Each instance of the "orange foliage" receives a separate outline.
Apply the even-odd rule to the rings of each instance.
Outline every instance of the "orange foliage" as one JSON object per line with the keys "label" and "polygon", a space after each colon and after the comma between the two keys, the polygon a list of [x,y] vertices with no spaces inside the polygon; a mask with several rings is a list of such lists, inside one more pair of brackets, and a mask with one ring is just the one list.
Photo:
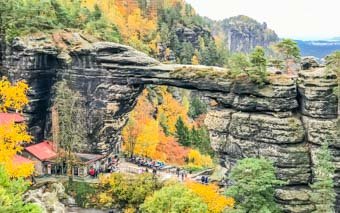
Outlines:
{"label": "orange foliage", "polygon": [[[122,134],[124,143],[123,145],[123,149],[130,154],[135,154],[163,161],[169,164],[184,166],[188,160],[188,166],[195,167],[211,167],[213,164],[212,160],[209,155],[202,155],[199,151],[181,146],[173,136],[176,130],[175,125],[179,116],[181,116],[186,125],[190,127],[189,119],[187,115],[188,108],[179,102],[168,92],[166,87],[159,87],[158,94],[162,96],[162,103],[160,104],[155,100],[153,104],[148,98],[148,94],[147,90],[144,90],[137,103],[135,108],[130,114],[128,123],[123,129]],[[200,126],[203,122],[204,116],[200,117],[195,125]],[[163,131],[163,125],[165,125],[169,135],[168,137]],[[157,111],[157,121],[154,116],[154,115]]]}
{"label": "orange foliage", "polygon": [[165,133],[162,133],[160,142],[157,147],[157,150],[159,154],[159,159],[167,163],[174,165],[180,165],[180,166],[184,165],[189,151],[190,150],[182,146],[178,143],[174,137],[168,136],[168,137],[163,134]]}
{"label": "orange foliage", "polygon": [[223,196],[218,193],[218,188],[217,186],[213,184],[205,185],[198,183],[192,182],[188,182],[187,181],[186,186],[191,190],[205,202],[208,206],[208,212],[211,213],[219,213],[223,212],[226,208],[233,208],[236,201],[232,198]]}
{"label": "orange foliage", "polygon": [[136,105],[135,109],[131,112],[127,126],[123,129],[122,134],[124,140],[123,149],[130,154],[136,154],[151,157],[155,156],[156,148],[159,141],[159,134],[158,136],[159,128],[158,123],[153,119],[152,114],[154,110],[152,105],[147,99],[148,91],[144,90]]}

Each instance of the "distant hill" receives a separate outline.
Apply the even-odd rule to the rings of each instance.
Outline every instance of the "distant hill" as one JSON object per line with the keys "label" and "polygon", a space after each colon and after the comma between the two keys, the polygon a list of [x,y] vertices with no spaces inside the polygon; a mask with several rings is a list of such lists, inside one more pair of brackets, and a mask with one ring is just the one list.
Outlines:
{"label": "distant hill", "polygon": [[296,40],[301,50],[302,57],[303,56],[314,56],[321,59],[333,52],[339,50],[340,50],[340,38],[338,37],[336,38],[331,39],[333,40],[326,40],[308,41]]}

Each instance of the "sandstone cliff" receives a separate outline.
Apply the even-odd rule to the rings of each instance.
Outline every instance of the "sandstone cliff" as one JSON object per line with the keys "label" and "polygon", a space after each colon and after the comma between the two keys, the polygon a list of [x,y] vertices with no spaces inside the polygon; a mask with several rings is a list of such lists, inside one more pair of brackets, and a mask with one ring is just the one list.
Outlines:
{"label": "sandstone cliff", "polygon": [[278,41],[279,39],[276,33],[272,30],[268,28],[266,23],[262,24],[251,18],[243,15],[240,15],[216,22],[212,22],[212,30],[213,34],[218,35],[223,35],[227,47],[230,52],[242,52],[249,53],[254,47],[258,46],[262,46],[268,48],[272,44]]}
{"label": "sandstone cliff", "polygon": [[[84,141],[88,152],[107,153],[119,149],[120,131],[126,123],[128,114],[133,108],[139,95],[147,84],[174,86],[193,90],[208,98],[215,100],[218,104],[209,112],[205,122],[209,129],[215,150],[220,154],[222,165],[229,170],[238,159],[252,156],[262,156],[270,159],[274,162],[279,178],[288,182],[285,186],[277,190],[276,197],[286,212],[309,212],[314,208],[309,199],[309,185],[313,180],[313,165],[314,155],[320,144],[333,137],[337,130],[336,121],[338,113],[336,108],[338,100],[332,93],[332,89],[336,84],[336,77],[320,68],[301,71],[297,80],[285,75],[272,75],[269,82],[261,88],[246,79],[232,79],[224,69],[213,67],[173,65],[164,65],[142,53],[135,50],[130,47],[108,42],[96,42],[80,34],[60,32],[51,35],[31,36],[15,41],[6,53],[5,65],[11,80],[26,79],[31,88],[29,95],[30,103],[25,112],[28,118],[30,129],[37,141],[48,136],[51,128],[50,108],[53,103],[54,83],[67,78],[71,88],[80,92],[84,99],[88,140]],[[337,210],[340,210],[340,141],[333,140],[330,148],[333,154],[337,172],[335,179],[338,196]]]}

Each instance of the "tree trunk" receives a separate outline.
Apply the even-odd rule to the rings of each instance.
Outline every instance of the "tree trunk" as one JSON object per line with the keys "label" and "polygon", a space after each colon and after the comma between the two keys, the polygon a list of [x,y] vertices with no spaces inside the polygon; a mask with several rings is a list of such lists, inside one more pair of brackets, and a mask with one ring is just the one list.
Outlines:
{"label": "tree trunk", "polygon": [[71,150],[68,150],[68,159],[66,160],[67,164],[67,174],[69,181],[69,182],[73,182],[72,166],[71,157]]}
{"label": "tree trunk", "polygon": [[[6,42],[5,34],[5,30],[2,16],[0,14],[0,69],[4,68],[3,67],[4,57]],[[4,74],[0,72],[0,75]]]}

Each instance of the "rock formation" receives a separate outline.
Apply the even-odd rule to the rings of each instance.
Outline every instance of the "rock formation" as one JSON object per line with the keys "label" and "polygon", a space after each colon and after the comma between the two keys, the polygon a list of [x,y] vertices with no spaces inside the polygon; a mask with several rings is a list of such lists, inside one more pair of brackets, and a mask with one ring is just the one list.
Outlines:
{"label": "rock formation", "polygon": [[220,21],[216,22],[212,22],[213,27],[212,28],[213,34],[218,35],[224,35],[224,40],[227,45],[228,50],[231,52],[242,52],[249,53],[254,47],[258,46],[269,47],[273,43],[277,42],[279,39],[276,33],[272,30],[268,28],[266,23],[262,24],[251,18],[243,15],[233,17]]}
{"label": "rock formation", "polygon": [[[221,157],[221,164],[229,170],[239,158],[258,156],[265,157],[273,161],[280,179],[287,181],[285,186],[276,191],[277,202],[281,204],[285,212],[310,212],[314,207],[310,200],[310,190],[309,185],[313,180],[313,163],[315,152],[323,142],[334,137],[336,131],[337,107],[338,100],[331,91],[336,85],[336,77],[322,68],[301,71],[297,80],[284,75],[271,75],[269,82],[262,88],[246,79],[233,79],[228,76],[228,71],[220,68],[200,66],[164,65],[146,55],[126,46],[107,42],[95,42],[80,34],[63,32],[51,35],[33,36],[15,41],[7,53],[5,63],[11,80],[25,79],[30,85],[30,106],[25,110],[31,131],[38,141],[50,134],[50,108],[53,103],[54,84],[63,79],[68,80],[70,87],[83,95],[88,130],[87,152],[109,153],[119,147],[121,129],[126,123],[128,114],[133,108],[139,95],[147,84],[174,86],[194,90],[218,103],[208,114],[205,122],[209,129],[214,147]],[[333,140],[330,148],[334,156],[334,161],[337,168],[335,180],[338,197],[337,209],[340,210],[340,140]]]}
{"label": "rock formation", "polygon": [[71,197],[65,193],[65,189],[62,183],[50,183],[52,184],[47,184],[42,186],[39,188],[27,191],[24,196],[25,201],[34,203],[39,206],[42,210],[43,213],[48,213],[52,212],[55,213],[67,213],[66,208],[66,206],[61,202],[59,201],[64,201],[64,203],[75,205],[75,200]]}

